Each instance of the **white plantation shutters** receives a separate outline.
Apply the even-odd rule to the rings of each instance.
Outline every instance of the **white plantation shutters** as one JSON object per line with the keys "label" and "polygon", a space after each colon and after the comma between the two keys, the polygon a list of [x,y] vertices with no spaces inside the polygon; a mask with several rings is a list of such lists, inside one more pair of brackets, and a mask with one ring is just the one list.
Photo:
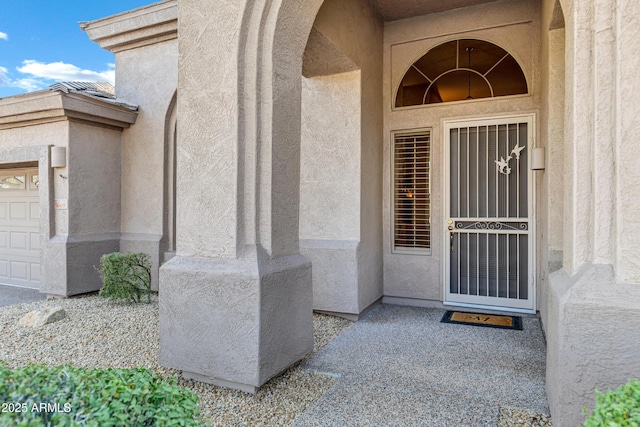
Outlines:
{"label": "white plantation shutters", "polygon": [[393,138],[393,246],[394,252],[429,252],[431,248],[430,207],[430,159],[431,155],[430,130],[406,133],[396,133]]}

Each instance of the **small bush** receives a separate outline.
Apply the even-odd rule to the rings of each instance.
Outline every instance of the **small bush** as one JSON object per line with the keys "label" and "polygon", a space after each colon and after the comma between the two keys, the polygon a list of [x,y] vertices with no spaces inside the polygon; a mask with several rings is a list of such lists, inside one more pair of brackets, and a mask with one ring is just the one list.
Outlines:
{"label": "small bush", "polygon": [[0,401],[3,406],[0,421],[1,426],[27,426],[31,427],[52,426],[198,426],[200,422],[197,395],[186,389],[178,386],[176,377],[166,380],[146,368],[124,369],[89,369],[77,368],[67,365],[52,368],[41,365],[30,365],[12,370],[0,365]]}
{"label": "small bush", "polygon": [[604,394],[596,390],[596,406],[591,414],[584,423],[584,427],[597,427],[604,426],[627,427],[640,427],[640,380],[632,380],[613,391],[609,390]]}
{"label": "small bush", "polygon": [[103,282],[103,287],[100,291],[100,296],[116,300],[122,299],[131,301],[135,303],[144,302],[150,303],[151,270],[151,266],[148,255],[143,253],[129,253],[125,254],[117,252],[102,255],[99,272]]}

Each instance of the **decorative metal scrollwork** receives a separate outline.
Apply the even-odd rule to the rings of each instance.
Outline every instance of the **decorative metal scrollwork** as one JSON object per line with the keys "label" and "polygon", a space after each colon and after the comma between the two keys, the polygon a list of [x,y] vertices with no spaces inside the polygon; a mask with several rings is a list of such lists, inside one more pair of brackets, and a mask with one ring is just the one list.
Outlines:
{"label": "decorative metal scrollwork", "polygon": [[528,230],[528,222],[508,222],[486,221],[479,221],[475,222],[469,221],[459,221],[455,223],[455,228],[459,230],[505,230],[524,231]]}
{"label": "decorative metal scrollwork", "polygon": [[497,166],[500,173],[507,175],[511,173],[511,169],[509,166],[509,161],[515,156],[516,160],[520,160],[520,153],[527,146],[520,146],[516,142],[516,144],[509,155],[506,159],[501,156],[500,160],[494,160]]}

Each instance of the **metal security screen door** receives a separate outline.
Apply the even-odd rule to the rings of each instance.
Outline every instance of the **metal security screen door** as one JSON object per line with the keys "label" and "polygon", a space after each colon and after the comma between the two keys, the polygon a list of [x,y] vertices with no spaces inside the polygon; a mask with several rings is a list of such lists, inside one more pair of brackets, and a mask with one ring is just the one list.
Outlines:
{"label": "metal security screen door", "polygon": [[533,239],[531,215],[532,205],[532,178],[529,166],[529,155],[533,139],[533,117],[527,116],[469,122],[450,122],[445,126],[448,161],[448,186],[446,206],[447,210],[445,270],[446,303],[528,311],[534,310]]}

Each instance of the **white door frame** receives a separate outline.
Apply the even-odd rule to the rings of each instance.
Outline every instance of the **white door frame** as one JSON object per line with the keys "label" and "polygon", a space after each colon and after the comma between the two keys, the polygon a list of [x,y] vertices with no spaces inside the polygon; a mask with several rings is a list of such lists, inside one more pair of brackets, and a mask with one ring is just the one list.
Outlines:
{"label": "white door frame", "polygon": [[[536,260],[535,256],[536,242],[535,223],[536,225],[535,184],[535,176],[531,168],[532,150],[536,144],[536,128],[535,113],[498,116],[442,120],[443,162],[443,204],[444,208],[442,241],[443,301],[445,305],[514,312],[536,313],[536,288],[535,284],[536,270]],[[478,304],[451,300],[449,296],[450,264],[449,258],[450,254],[449,233],[447,221],[450,217],[450,148],[449,137],[451,128],[495,125],[518,121],[520,123],[526,122],[528,126],[528,162],[527,166],[528,176],[528,215],[529,226],[528,243],[528,291],[529,299],[525,300],[528,304],[517,304],[519,300],[505,298],[491,297],[506,302],[513,301],[517,302],[511,306],[503,306],[483,304],[480,300]],[[488,297],[477,297],[480,299]]]}

